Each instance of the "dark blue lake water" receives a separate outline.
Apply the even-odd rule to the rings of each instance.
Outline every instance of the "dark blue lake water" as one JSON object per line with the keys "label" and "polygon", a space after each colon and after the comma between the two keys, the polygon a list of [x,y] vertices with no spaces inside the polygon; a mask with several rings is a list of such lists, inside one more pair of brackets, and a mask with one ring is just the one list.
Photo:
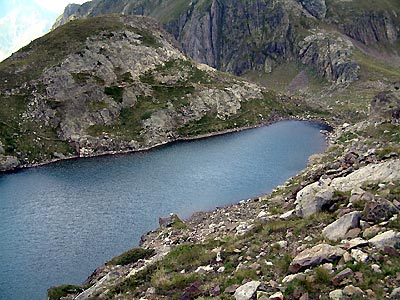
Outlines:
{"label": "dark blue lake water", "polygon": [[305,167],[309,155],[325,150],[324,136],[320,134],[320,126],[312,123],[295,121],[285,121],[269,126],[195,141],[176,143],[146,152],[67,161],[0,176],[0,300],[46,300],[46,290],[51,286],[67,283],[80,284],[97,267],[114,256],[137,245],[142,234],[158,226],[158,217],[174,212],[186,219],[195,211],[208,210],[269,192]]}

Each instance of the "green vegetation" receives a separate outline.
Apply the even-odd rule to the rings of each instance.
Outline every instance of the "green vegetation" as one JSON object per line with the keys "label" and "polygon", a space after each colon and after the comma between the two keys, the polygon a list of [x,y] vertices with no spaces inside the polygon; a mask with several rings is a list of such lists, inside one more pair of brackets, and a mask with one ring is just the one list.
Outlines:
{"label": "green vegetation", "polygon": [[82,288],[81,286],[69,285],[62,285],[60,286],[54,287],[49,289],[48,292],[48,299],[51,300],[58,300],[61,298],[66,296],[70,293],[76,293],[84,290]]}
{"label": "green vegetation", "polygon": [[154,250],[150,249],[136,248],[129,250],[122,254],[114,258],[107,263],[107,265],[125,265],[129,264],[134,263],[141,259],[147,259],[153,255],[154,254]]}
{"label": "green vegetation", "polygon": [[121,103],[122,103],[123,99],[123,88],[119,86],[111,86],[109,87],[105,87],[104,90],[105,94],[111,96],[116,102]]}

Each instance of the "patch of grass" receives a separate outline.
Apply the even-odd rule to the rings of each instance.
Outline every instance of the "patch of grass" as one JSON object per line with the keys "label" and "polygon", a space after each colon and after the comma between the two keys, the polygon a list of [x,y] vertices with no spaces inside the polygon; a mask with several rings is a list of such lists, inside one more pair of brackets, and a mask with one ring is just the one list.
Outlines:
{"label": "patch of grass", "polygon": [[110,265],[125,265],[129,264],[134,263],[141,259],[146,259],[150,257],[154,254],[154,250],[152,249],[136,248],[129,250],[118,256],[114,258],[105,264]]}
{"label": "patch of grass", "polygon": [[318,267],[314,269],[315,273],[315,279],[318,284],[322,284],[326,285],[330,284],[332,277],[332,275],[330,271],[322,267]]}
{"label": "patch of grass", "polygon": [[186,271],[191,270],[199,266],[209,264],[215,255],[206,249],[203,245],[197,244],[183,244],[178,246],[172,250],[168,253],[163,261],[162,265],[167,272],[186,270]]}
{"label": "patch of grass", "polygon": [[85,84],[91,81],[92,81],[98,84],[99,85],[104,85],[104,80],[101,78],[95,75],[85,72],[81,72],[77,73],[71,73],[72,76],[76,83],[77,82],[79,84]]}
{"label": "patch of grass", "polygon": [[201,280],[202,276],[200,274],[196,273],[183,274],[179,273],[168,273],[163,269],[159,269],[153,274],[151,281],[152,285],[156,288],[158,293],[165,295],[171,294],[175,294],[176,290],[183,291],[186,287],[195,282]]}
{"label": "patch of grass", "polygon": [[83,291],[82,287],[81,286],[71,285],[60,285],[62,286],[53,287],[48,290],[47,295],[49,300],[58,300],[63,297],[67,296],[69,294],[75,294]]}
{"label": "patch of grass", "polygon": [[104,89],[105,94],[111,96],[116,102],[121,103],[122,103],[123,99],[123,87],[117,86],[106,86]]}

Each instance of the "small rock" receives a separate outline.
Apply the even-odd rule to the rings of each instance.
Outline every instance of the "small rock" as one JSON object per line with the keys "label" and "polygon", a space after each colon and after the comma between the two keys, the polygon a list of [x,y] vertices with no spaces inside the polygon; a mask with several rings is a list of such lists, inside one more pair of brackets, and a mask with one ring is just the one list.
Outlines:
{"label": "small rock", "polygon": [[271,246],[273,246],[276,245],[280,247],[281,248],[286,248],[288,246],[288,242],[286,241],[279,241],[275,243]]}
{"label": "small rock", "polygon": [[354,248],[361,247],[368,245],[368,241],[365,240],[361,238],[356,238],[346,242],[343,246],[344,249],[350,250]]}
{"label": "small rock", "polygon": [[215,286],[210,289],[210,296],[214,296],[213,297],[217,296],[221,294],[221,290],[219,285]]}
{"label": "small rock", "polygon": [[236,300],[248,300],[252,298],[255,293],[257,289],[260,285],[261,283],[258,281],[251,281],[237,288],[234,294]]}
{"label": "small rock", "polygon": [[348,278],[354,275],[354,273],[350,268],[346,268],[346,269],[337,274],[336,276],[332,278],[332,284],[336,286],[340,285],[343,280],[344,279]]}
{"label": "small rock", "polygon": [[377,235],[380,231],[380,227],[377,225],[375,225],[371,227],[365,229],[363,233],[363,238],[365,238],[369,239]]}
{"label": "small rock", "polygon": [[390,295],[390,298],[393,299],[400,299],[400,287],[398,287],[394,289],[393,290]]}
{"label": "small rock", "polygon": [[399,233],[392,230],[380,234],[369,240],[369,243],[376,247],[381,248],[385,247],[386,246],[397,248],[400,244],[400,233]]}
{"label": "small rock", "polygon": [[267,217],[268,215],[265,211],[261,211],[257,216],[257,218],[262,219]]}
{"label": "small rock", "polygon": [[329,298],[332,300],[341,300],[343,296],[343,291],[339,289],[332,291],[329,293]]}
{"label": "small rock", "polygon": [[257,300],[268,300],[269,296],[270,295],[266,292],[262,291],[257,291]]}
{"label": "small rock", "polygon": [[310,242],[314,239],[310,236],[308,236],[304,238],[304,241],[309,242]]}
{"label": "small rock", "polygon": [[330,272],[333,272],[333,264],[331,263],[326,263],[321,266],[321,267]]}
{"label": "small rock", "polygon": [[295,209],[291,210],[281,215],[280,216],[279,218],[283,220],[288,220],[294,218],[296,216]]}
{"label": "small rock", "polygon": [[352,249],[351,251],[351,255],[355,260],[355,261],[364,263],[367,262],[368,258],[369,258],[368,254],[367,254],[362,251],[358,249]]}
{"label": "small rock", "polygon": [[343,294],[347,296],[349,296],[362,295],[365,293],[358,287],[356,287],[352,285],[348,285],[350,286],[346,286],[343,290]]}
{"label": "small rock", "polygon": [[270,296],[269,299],[270,300],[283,300],[284,298],[282,292],[276,292],[276,293]]}
{"label": "small rock", "polygon": [[348,239],[353,239],[357,237],[358,237],[361,232],[361,229],[359,228],[354,228],[352,229],[351,229],[346,233],[345,238]]}
{"label": "small rock", "polygon": [[350,254],[351,253],[345,252],[343,256],[343,259],[345,263],[346,263],[352,260],[352,258]]}
{"label": "small rock", "polygon": [[322,231],[322,235],[326,238],[330,240],[336,241],[336,240],[344,238],[347,232],[351,229],[359,227],[362,213],[358,211],[357,211],[346,214],[339,219],[329,225]]}
{"label": "small rock", "polygon": [[217,271],[218,273],[222,273],[225,272],[225,268],[226,267],[222,266],[218,268]]}
{"label": "small rock", "polygon": [[306,277],[307,276],[303,273],[299,273],[295,274],[287,275],[287,276],[283,278],[282,283],[286,284],[292,282],[294,280],[304,280]]}
{"label": "small rock", "polygon": [[375,264],[372,264],[371,267],[374,272],[378,273],[382,273],[382,272],[379,265]]}
{"label": "small rock", "polygon": [[199,266],[195,271],[195,273],[203,274],[207,273],[211,271],[213,271],[213,267],[209,265],[205,266]]}
{"label": "small rock", "polygon": [[233,284],[235,285],[232,285],[228,287],[224,290],[224,293],[229,294],[234,294],[237,289],[240,286],[237,284]]}

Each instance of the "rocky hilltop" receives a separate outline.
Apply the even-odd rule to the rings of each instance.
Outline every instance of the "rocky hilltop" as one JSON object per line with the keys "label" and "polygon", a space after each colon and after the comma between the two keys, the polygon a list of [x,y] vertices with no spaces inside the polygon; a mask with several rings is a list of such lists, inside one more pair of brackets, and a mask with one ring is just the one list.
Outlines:
{"label": "rocky hilltop", "polygon": [[[400,20],[400,5],[395,1],[380,1],[378,6],[375,1],[355,0],[346,1],[336,0],[331,1],[319,0],[269,0],[265,1],[225,0],[184,0],[180,1],[168,0],[159,1],[129,0],[94,0],[79,6],[69,6],[55,24],[56,27],[72,19],[90,17],[103,14],[114,13],[148,15],[158,20],[180,43],[185,53],[197,61],[230,73],[241,75],[251,70],[268,73],[273,71],[277,66],[293,61],[311,68],[331,81],[342,82],[352,82],[358,78],[358,64],[353,52],[353,43],[360,47],[364,46],[391,54],[399,51],[398,44]],[[308,32],[312,28],[316,32]]]}
{"label": "rocky hilltop", "polygon": [[175,140],[264,123],[294,113],[296,107],[274,93],[249,82],[219,72],[205,65],[199,64],[186,57],[180,50],[173,38],[150,19],[143,17],[111,15],[73,21],[28,45],[0,64],[0,100],[2,108],[0,112],[0,171],[3,171],[69,157],[97,155],[107,153],[142,150]]}

